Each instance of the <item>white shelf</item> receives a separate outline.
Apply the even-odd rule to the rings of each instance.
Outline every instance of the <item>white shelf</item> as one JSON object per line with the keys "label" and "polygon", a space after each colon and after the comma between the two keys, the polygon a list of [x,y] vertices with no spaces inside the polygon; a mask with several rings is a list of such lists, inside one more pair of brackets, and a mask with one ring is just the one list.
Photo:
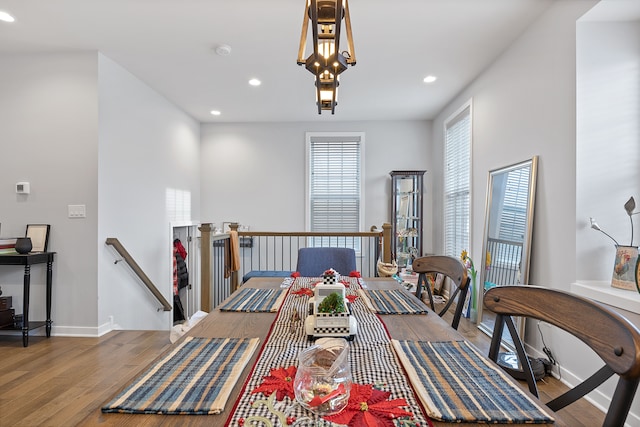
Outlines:
{"label": "white shelf", "polygon": [[635,313],[640,314],[640,294],[635,290],[626,290],[612,287],[609,282],[599,281],[581,281],[571,284],[571,292],[575,293],[602,303]]}

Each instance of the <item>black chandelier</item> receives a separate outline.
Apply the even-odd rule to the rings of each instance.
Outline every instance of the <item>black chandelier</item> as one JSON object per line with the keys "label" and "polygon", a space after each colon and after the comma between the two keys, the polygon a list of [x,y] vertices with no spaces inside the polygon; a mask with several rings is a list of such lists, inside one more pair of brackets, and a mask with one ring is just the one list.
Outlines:
{"label": "black chandelier", "polygon": [[[330,110],[333,115],[337,104],[337,91],[339,84],[339,74],[346,70],[348,65],[356,65],[348,4],[348,0],[307,0],[304,16],[297,64],[304,65],[315,76],[316,100],[319,115],[324,110]],[[313,53],[308,57],[304,59],[309,22],[311,20],[313,43]],[[343,18],[348,46],[348,50],[340,52],[341,25]]]}

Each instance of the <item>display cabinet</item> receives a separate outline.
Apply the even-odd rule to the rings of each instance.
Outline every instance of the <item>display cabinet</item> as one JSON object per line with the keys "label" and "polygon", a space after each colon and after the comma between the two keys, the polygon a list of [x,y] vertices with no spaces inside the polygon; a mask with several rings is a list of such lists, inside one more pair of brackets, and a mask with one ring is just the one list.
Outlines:
{"label": "display cabinet", "polygon": [[423,224],[423,179],[426,171],[421,170],[413,171],[391,171],[391,206],[392,238],[392,251],[400,269],[411,265],[411,259],[422,256]]}

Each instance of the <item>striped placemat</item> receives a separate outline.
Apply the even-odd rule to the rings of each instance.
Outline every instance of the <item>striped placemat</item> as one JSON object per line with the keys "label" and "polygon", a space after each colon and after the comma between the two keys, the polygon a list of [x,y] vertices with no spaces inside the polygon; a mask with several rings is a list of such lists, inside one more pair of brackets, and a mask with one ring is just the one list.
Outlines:
{"label": "striped placemat", "polygon": [[234,293],[231,299],[219,306],[220,311],[251,312],[277,312],[286,295],[287,290],[277,289],[268,289],[242,288]]}
{"label": "striped placemat", "polygon": [[363,299],[370,310],[379,314],[426,314],[428,310],[427,306],[413,295],[400,289],[396,290],[378,290],[358,291],[358,293]]}
{"label": "striped placemat", "polygon": [[393,345],[406,370],[414,389],[423,403],[428,416],[434,419],[449,422],[514,423],[548,423],[554,421],[552,417],[520,388],[510,382],[505,372],[482,357],[470,344],[463,341],[445,342],[404,341],[392,340]]}
{"label": "striped placemat", "polygon": [[159,414],[173,415],[177,414],[204,415],[218,414],[223,411],[230,393],[247,363],[258,345],[259,338],[245,339],[216,338],[210,339],[188,337],[133,381],[114,398],[102,407],[102,412],[110,413]]}

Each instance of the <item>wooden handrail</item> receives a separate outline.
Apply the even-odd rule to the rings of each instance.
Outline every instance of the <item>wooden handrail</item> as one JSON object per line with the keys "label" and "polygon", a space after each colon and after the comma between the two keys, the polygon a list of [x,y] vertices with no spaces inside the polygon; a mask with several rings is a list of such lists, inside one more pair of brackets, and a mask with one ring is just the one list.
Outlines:
{"label": "wooden handrail", "polygon": [[[357,232],[333,232],[329,233],[325,232],[270,232],[248,231],[238,231],[238,236],[266,236],[273,237],[271,236],[282,237],[323,237],[327,236],[336,237],[372,237],[381,236],[381,231]],[[231,224],[229,228],[233,229],[238,226],[236,224]]]}
{"label": "wooden handrail", "polygon": [[129,253],[119,241],[117,238],[106,238],[106,244],[114,247],[114,248],[146,286],[161,304],[164,311],[171,311],[172,307],[145,273]]}
{"label": "wooden handrail", "polygon": [[[238,223],[230,223],[229,231],[236,231],[239,238],[284,237],[304,238],[309,237],[321,237],[356,238],[365,239],[374,238],[379,239],[379,246],[375,255],[387,263],[391,262],[391,225],[386,223],[382,225],[382,230],[372,227],[370,231],[362,232],[334,232],[330,233],[301,231],[293,232],[253,231],[240,231]],[[211,261],[211,247],[214,240],[225,240],[225,245],[230,244],[230,234],[212,235],[212,224],[204,223],[198,228],[201,232],[201,310],[210,311],[211,306],[210,302],[211,296],[212,278],[214,271]],[[226,258],[229,255],[225,249],[225,273],[229,276],[229,291],[233,293],[240,285],[240,271],[226,271],[226,266],[228,262]],[[369,274],[375,275],[375,270]]]}

